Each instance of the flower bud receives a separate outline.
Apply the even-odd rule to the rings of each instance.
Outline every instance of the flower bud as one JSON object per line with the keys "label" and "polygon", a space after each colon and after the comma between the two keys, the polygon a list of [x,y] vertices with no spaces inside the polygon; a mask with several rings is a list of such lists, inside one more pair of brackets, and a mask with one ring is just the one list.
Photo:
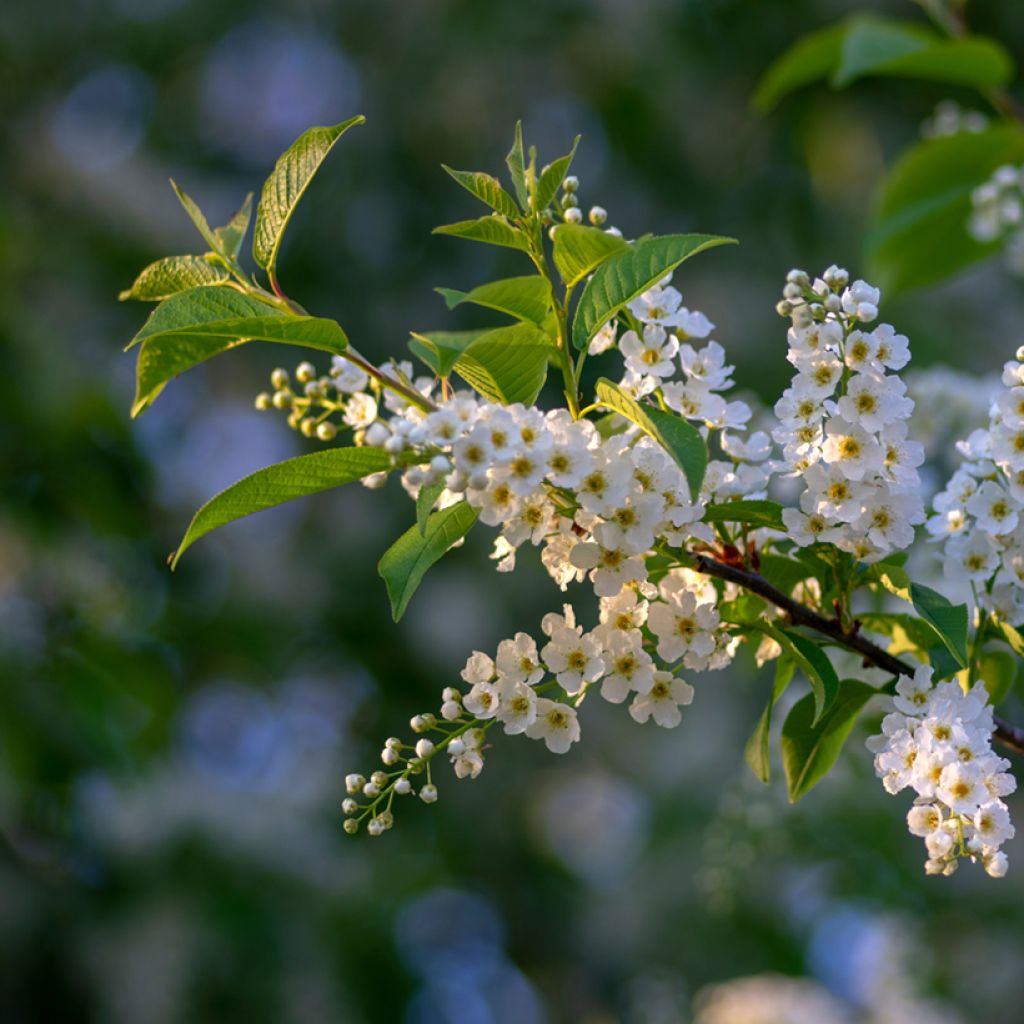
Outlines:
{"label": "flower bud", "polygon": [[429,783],[420,788],[419,794],[420,798],[424,803],[430,804],[436,802],[438,795],[437,788],[433,784]]}
{"label": "flower bud", "polygon": [[588,218],[591,224],[595,226],[602,226],[607,220],[607,211],[602,207],[594,205],[589,211]]}
{"label": "flower bud", "polygon": [[350,797],[342,801],[342,811],[347,815],[353,815],[357,813],[359,806],[356,800]]}
{"label": "flower bud", "polygon": [[562,206],[563,210],[567,210],[571,208],[579,208],[579,203],[577,197],[573,194],[565,194],[562,199]]}
{"label": "flower bud", "polygon": [[355,818],[348,818],[343,823],[343,828],[346,833],[352,835],[358,833],[359,823]]}
{"label": "flower bud", "polygon": [[305,417],[301,420],[300,427],[301,433],[306,437],[311,438],[315,436],[317,425],[314,417]]}
{"label": "flower bud", "polygon": [[370,836],[377,837],[381,835],[384,832],[385,828],[384,824],[377,818],[372,818],[367,826],[367,831]]}
{"label": "flower bud", "polygon": [[312,381],[316,378],[316,371],[314,366],[308,361],[304,361],[298,365],[295,372],[296,378],[299,382],[305,384]]}
{"label": "flower bud", "polygon": [[453,701],[445,701],[440,709],[442,718],[448,721],[454,721],[460,718],[462,711],[461,705]]}
{"label": "flower bud", "polygon": [[388,776],[382,771],[378,770],[371,773],[370,780],[372,783],[380,788],[385,788],[388,782]]}
{"label": "flower bud", "polygon": [[381,752],[381,762],[387,766],[393,766],[402,758],[398,751],[390,747],[385,747]]}
{"label": "flower bud", "polygon": [[348,793],[354,795],[361,791],[366,782],[365,778],[359,774],[354,773],[346,776],[345,783],[346,789]]}
{"label": "flower bud", "polygon": [[563,190],[567,193],[574,193],[578,190],[579,184],[578,177],[574,175],[570,175],[565,178],[562,184]]}
{"label": "flower bud", "polygon": [[564,210],[563,216],[566,223],[573,224],[580,224],[582,221],[582,211],[577,207],[569,207]]}
{"label": "flower bud", "polygon": [[264,392],[257,395],[255,399],[255,407],[257,410],[264,411],[271,409],[273,405],[273,397],[270,393]]}
{"label": "flower bud", "polygon": [[284,410],[290,408],[292,404],[292,395],[289,391],[283,390],[279,390],[274,393],[272,400],[273,406],[280,410]]}
{"label": "flower bud", "polygon": [[397,795],[408,795],[411,791],[411,784],[408,778],[402,777],[397,779],[394,785],[394,790]]}
{"label": "flower bud", "polygon": [[335,425],[328,421],[323,421],[317,425],[316,431],[316,435],[318,439],[324,442],[328,442],[335,439],[337,433],[337,429]]}
{"label": "flower bud", "polygon": [[793,305],[787,300],[782,300],[775,306],[777,314],[783,317],[789,317],[794,309]]}
{"label": "flower bud", "polygon": [[380,795],[380,788],[372,781],[365,784],[362,789],[363,795],[370,799],[374,799]]}
{"label": "flower bud", "polygon": [[410,727],[414,733],[422,733],[427,731],[436,725],[436,717],[429,713],[414,716],[410,721]]}
{"label": "flower bud", "polygon": [[466,746],[462,738],[458,737],[450,741],[447,749],[449,754],[456,757],[461,755],[465,752]]}
{"label": "flower bud", "polygon": [[421,758],[425,758],[431,755],[434,750],[434,744],[430,739],[422,738],[417,741],[415,748],[416,755]]}
{"label": "flower bud", "polygon": [[287,370],[279,367],[273,370],[270,378],[271,386],[276,390],[281,390],[287,387],[289,383],[289,375]]}
{"label": "flower bud", "polygon": [[304,385],[304,393],[308,398],[318,399],[324,397],[324,391],[323,386],[319,380],[312,380]]}
{"label": "flower bud", "polygon": [[461,702],[461,693],[457,687],[446,687],[442,692],[442,701],[450,701]]}

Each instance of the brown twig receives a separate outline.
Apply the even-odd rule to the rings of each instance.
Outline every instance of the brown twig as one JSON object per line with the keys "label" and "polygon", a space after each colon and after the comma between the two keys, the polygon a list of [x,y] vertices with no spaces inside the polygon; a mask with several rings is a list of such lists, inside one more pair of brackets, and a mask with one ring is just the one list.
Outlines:
{"label": "brown twig", "polygon": [[[860,654],[869,662],[879,668],[894,675],[914,676],[914,666],[894,656],[858,632],[846,630],[838,619],[827,619],[784,593],[761,576],[733,565],[728,565],[698,552],[694,557],[697,571],[735,584],[759,596],[787,613],[794,625],[807,627],[830,638],[841,646]],[[1004,746],[1020,754],[1024,754],[1024,730],[996,717],[993,737]]]}

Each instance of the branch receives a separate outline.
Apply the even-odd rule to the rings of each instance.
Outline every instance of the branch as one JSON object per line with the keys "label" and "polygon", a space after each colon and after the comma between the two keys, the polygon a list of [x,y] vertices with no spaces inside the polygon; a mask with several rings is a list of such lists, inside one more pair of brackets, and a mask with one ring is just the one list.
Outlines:
{"label": "branch", "polygon": [[[807,627],[830,638],[840,645],[861,655],[873,665],[895,675],[914,676],[914,666],[894,656],[859,633],[845,631],[839,619],[827,619],[803,605],[775,587],[760,575],[718,561],[703,554],[693,554],[697,571],[732,583],[759,596],[787,613],[794,625]],[[1024,755],[1024,730],[995,718],[994,736],[1003,746]]]}

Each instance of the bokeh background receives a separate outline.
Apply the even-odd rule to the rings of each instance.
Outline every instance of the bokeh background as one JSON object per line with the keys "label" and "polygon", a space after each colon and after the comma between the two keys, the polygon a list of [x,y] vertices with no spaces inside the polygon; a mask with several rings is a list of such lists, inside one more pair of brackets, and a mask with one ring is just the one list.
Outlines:
{"label": "bokeh background", "polygon": [[[548,160],[583,133],[576,165],[584,205],[601,203],[627,235],[696,229],[738,236],[742,247],[701,256],[676,277],[688,304],[707,311],[738,367],[738,384],[770,398],[785,384],[784,327],[772,310],[786,270],[842,262],[855,271],[874,192],[886,162],[915,135],[946,89],[880,80],[841,94],[809,89],[767,119],[749,110],[756,76],[798,33],[864,7],[916,18],[912,3],[849,4],[835,0],[245,0],[12,0],[0,19],[0,1019],[14,1022],[333,1022],[658,1024],[756,1021],[743,1007],[775,1007],[773,1021],[1019,1021],[1024,999],[1024,840],[1010,843],[1011,876],[998,884],[967,868],[950,880],[924,878],[920,843],[904,831],[905,800],[884,795],[857,736],[835,774],[796,807],[749,775],[740,754],[769,682],[749,661],[698,682],[698,699],[675,732],[633,726],[621,708],[588,707],[583,744],[559,759],[530,743],[499,740],[479,781],[457,783],[443,774],[439,804],[402,806],[396,830],[376,842],[340,831],[344,772],[371,768],[384,738],[435,703],[470,651],[535,624],[561,598],[530,558],[513,577],[492,573],[482,535],[434,569],[396,629],[374,562],[413,516],[401,492],[348,488],[252,518],[200,544],[172,576],[164,562],[198,504],[248,471],[311,446],[251,403],[280,354],[254,345],[193,372],[132,424],[133,360],[120,351],[147,311],[115,300],[146,261],[198,246],[166,180],[171,175],[221,223],[301,130],[364,112],[369,124],[347,135],[298,210],[282,260],[282,284],[308,308],[338,318],[362,350],[378,358],[403,351],[408,330],[462,325],[430,289],[471,286],[504,269],[507,257],[429,233],[432,226],[476,213],[438,165],[499,170],[517,118]],[[993,263],[941,288],[895,298],[882,312],[911,337],[916,361],[990,374],[1021,342],[1021,287]],[[1024,60],[1024,9],[998,0],[972,0],[972,21]]]}

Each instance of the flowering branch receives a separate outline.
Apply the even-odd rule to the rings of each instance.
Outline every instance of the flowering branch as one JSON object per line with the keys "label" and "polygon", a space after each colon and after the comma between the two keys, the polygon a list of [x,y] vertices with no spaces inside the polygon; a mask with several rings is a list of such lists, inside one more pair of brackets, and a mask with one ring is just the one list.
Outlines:
{"label": "flowering branch", "polygon": [[[732,583],[762,598],[786,612],[794,625],[807,627],[828,637],[840,645],[861,655],[878,668],[898,676],[914,676],[915,666],[894,656],[855,630],[847,630],[838,619],[826,619],[778,589],[760,575],[719,561],[703,554],[694,554],[694,568],[701,573]],[[1024,729],[1014,726],[996,717],[993,736],[1004,746],[1020,754],[1024,754]]]}

